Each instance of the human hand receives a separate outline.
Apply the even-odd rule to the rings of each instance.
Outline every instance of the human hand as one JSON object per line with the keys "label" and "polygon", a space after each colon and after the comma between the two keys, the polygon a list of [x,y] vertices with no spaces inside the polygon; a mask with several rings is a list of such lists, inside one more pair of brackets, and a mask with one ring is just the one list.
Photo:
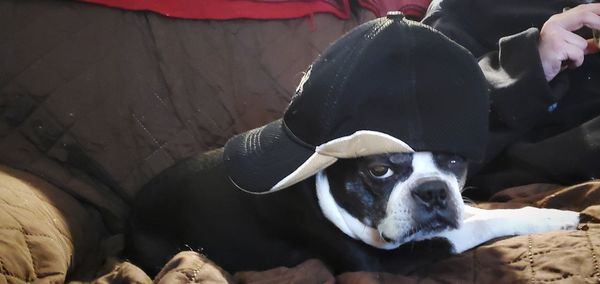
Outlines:
{"label": "human hand", "polygon": [[600,48],[591,38],[587,40],[578,35],[573,32],[585,26],[594,29],[600,30],[600,2],[593,4],[585,4],[577,6],[562,13],[551,16],[544,24],[540,32],[540,40],[538,48],[542,65],[546,79],[550,81],[560,72],[564,69],[563,67],[575,68],[582,65],[586,54],[598,52]]}

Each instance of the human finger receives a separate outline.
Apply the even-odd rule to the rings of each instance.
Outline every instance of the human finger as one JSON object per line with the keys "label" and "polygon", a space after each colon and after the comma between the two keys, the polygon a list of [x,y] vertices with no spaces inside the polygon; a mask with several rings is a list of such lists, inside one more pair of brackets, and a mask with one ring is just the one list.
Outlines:
{"label": "human finger", "polygon": [[566,62],[570,68],[574,68],[578,67],[582,65],[584,60],[584,50],[576,46],[566,43],[563,48],[566,53]]}
{"label": "human finger", "polygon": [[600,46],[598,46],[597,40],[593,39],[588,39],[587,42],[587,46],[584,51],[585,54],[592,54],[600,52]]}
{"label": "human finger", "polygon": [[579,29],[585,26],[595,29],[600,29],[600,3],[595,3],[591,4],[584,4],[568,10],[560,14],[556,14],[549,19],[549,21],[558,25],[565,29],[570,31],[574,31]]}
{"label": "human finger", "polygon": [[572,32],[562,29],[561,29],[556,32],[560,34],[560,35],[562,39],[568,43],[573,45],[581,49],[581,50],[585,50],[586,49],[588,45],[588,41],[584,38]]}

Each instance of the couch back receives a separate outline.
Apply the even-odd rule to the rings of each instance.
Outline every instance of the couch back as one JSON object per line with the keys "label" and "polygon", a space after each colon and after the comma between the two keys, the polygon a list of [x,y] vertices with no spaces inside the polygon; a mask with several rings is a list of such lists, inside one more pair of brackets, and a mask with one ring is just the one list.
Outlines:
{"label": "couch back", "polygon": [[132,12],[67,1],[12,1],[0,2],[0,26],[3,30],[0,48],[0,126],[0,163],[26,170],[44,178],[75,196],[98,207],[114,229],[120,230],[127,207],[127,203],[142,185],[163,169],[194,153],[220,147],[233,135],[269,122],[281,115],[305,69],[315,57],[335,39],[359,23],[373,17],[370,13],[360,12],[346,21],[327,14],[319,14],[306,19],[267,21],[248,20],[212,21],[174,19],[147,12]]}

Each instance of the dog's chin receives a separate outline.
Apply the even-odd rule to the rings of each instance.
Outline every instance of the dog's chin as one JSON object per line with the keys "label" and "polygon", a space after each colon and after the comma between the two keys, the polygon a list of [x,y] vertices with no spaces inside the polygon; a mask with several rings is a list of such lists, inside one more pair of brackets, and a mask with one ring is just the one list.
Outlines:
{"label": "dog's chin", "polygon": [[401,245],[408,242],[422,240],[430,238],[443,231],[456,229],[460,226],[458,220],[450,220],[440,216],[436,216],[427,222],[418,224],[416,223],[412,226],[403,234],[398,237],[394,238],[386,236],[384,232],[380,233],[382,237],[386,242]]}

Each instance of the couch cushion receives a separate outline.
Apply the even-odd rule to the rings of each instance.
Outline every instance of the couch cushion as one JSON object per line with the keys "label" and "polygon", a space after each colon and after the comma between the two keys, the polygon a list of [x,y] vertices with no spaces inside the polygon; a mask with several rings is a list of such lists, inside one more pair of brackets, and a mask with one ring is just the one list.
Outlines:
{"label": "couch cushion", "polygon": [[98,266],[103,253],[98,251],[103,230],[99,215],[66,193],[41,179],[30,174],[0,165],[0,283],[63,282],[69,272],[69,278],[84,278],[94,276],[86,268]]}

